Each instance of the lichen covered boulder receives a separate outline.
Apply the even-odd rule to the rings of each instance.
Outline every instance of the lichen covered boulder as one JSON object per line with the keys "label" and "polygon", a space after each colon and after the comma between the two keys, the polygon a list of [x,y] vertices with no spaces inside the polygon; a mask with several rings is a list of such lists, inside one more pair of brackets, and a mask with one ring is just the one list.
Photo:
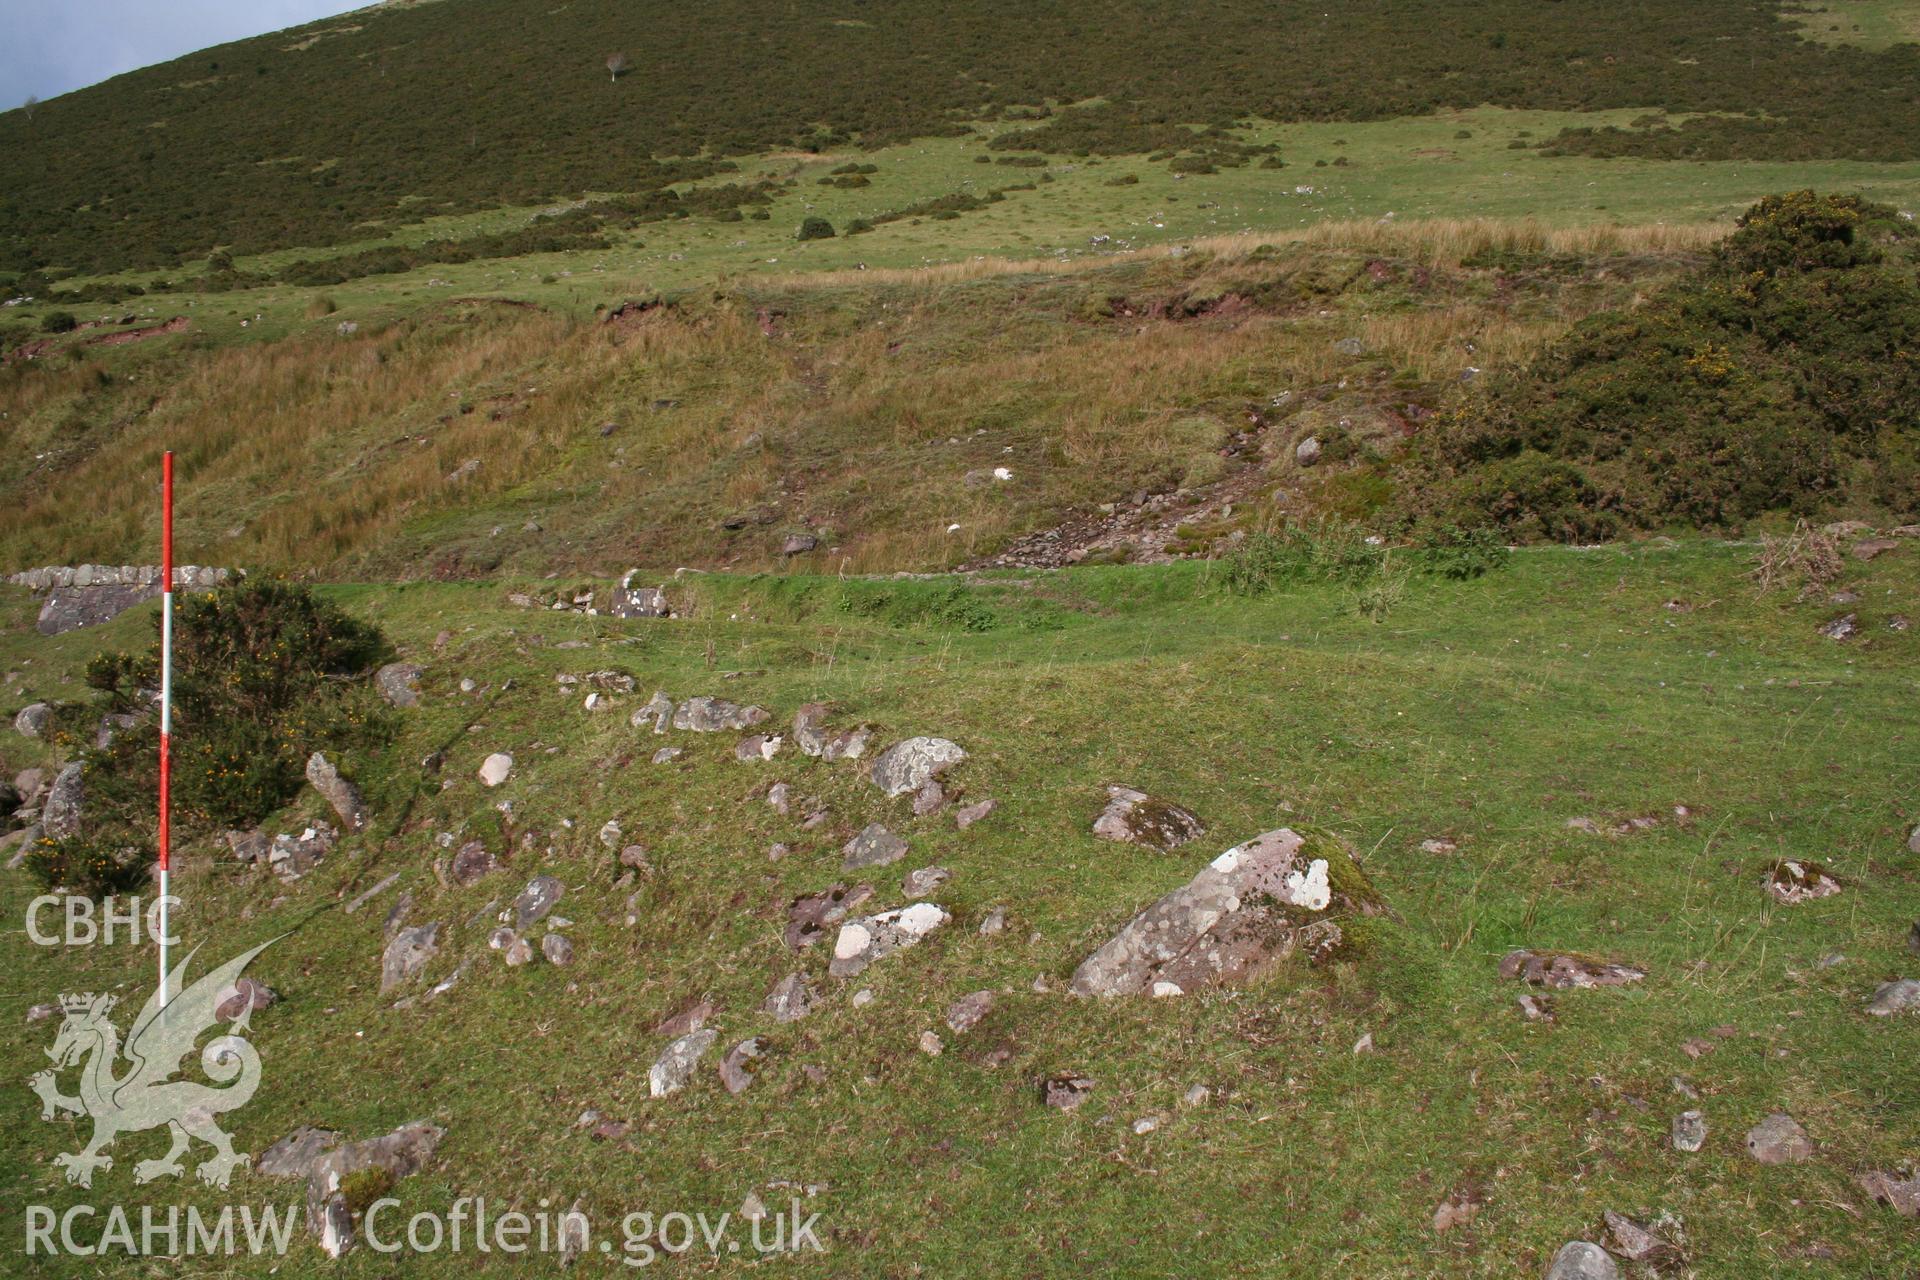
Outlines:
{"label": "lichen covered boulder", "polygon": [[1253,838],[1222,853],[1185,884],[1147,907],[1076,969],[1069,990],[1080,996],[1176,995],[1215,985],[1242,985],[1258,980],[1295,954],[1314,961],[1335,954],[1348,943],[1352,920],[1384,911],[1384,903],[1343,843],[1331,835],[1282,828]]}

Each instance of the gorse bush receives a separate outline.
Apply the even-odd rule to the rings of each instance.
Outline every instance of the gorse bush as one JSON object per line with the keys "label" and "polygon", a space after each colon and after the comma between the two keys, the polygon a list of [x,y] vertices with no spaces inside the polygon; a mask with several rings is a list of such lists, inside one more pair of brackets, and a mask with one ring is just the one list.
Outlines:
{"label": "gorse bush", "polygon": [[796,234],[796,239],[804,241],[834,238],[836,233],[832,225],[827,219],[815,215],[805,219],[800,225]]}
{"label": "gorse bush", "polygon": [[[174,768],[176,812],[187,827],[250,827],[292,799],[303,785],[305,761],[313,751],[351,752],[377,745],[388,729],[366,678],[389,650],[380,632],[302,587],[262,577],[206,594],[182,596],[176,610],[174,686]],[[108,712],[142,714],[141,723],[86,754],[88,834],[108,843],[148,845],[157,757],[157,727],[150,712],[158,682],[158,646],[140,654],[108,653],[90,662],[86,681],[103,694]]]}
{"label": "gorse bush", "polygon": [[1596,541],[1638,528],[1736,528],[1762,515],[1807,516],[1871,507],[1897,517],[1920,505],[1920,234],[1895,211],[1852,197],[1800,192],[1756,204],[1708,262],[1630,313],[1605,313],[1586,320],[1529,366],[1491,376],[1427,425],[1400,490],[1411,513],[1471,527],[1491,522],[1518,540]]}

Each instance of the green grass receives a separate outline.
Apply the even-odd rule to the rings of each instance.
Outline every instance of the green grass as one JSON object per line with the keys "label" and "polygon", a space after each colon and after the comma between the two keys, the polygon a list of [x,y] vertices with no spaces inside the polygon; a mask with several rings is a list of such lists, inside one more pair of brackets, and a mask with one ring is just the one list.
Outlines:
{"label": "green grass", "polygon": [[1783,15],[1808,38],[1825,44],[1850,45],[1869,50],[1885,49],[1901,43],[1920,43],[1920,5],[1911,0],[1829,0],[1824,3],[1811,3],[1783,8]]}
{"label": "green grass", "polygon": [[[742,158],[742,171],[714,181],[798,178],[798,185],[776,199],[767,222],[718,223],[700,217],[613,233],[614,248],[430,266],[316,289],[278,285],[232,293],[156,292],[118,304],[47,302],[9,309],[8,316],[36,329],[45,312],[65,308],[82,318],[190,316],[195,331],[218,344],[261,342],[346,321],[372,324],[448,297],[501,295],[583,315],[628,296],[688,290],[704,283],[856,268],[913,268],[991,258],[1099,257],[1220,235],[1294,232],[1323,222],[1353,219],[1528,218],[1553,226],[1727,221],[1768,192],[1799,188],[1856,191],[1906,209],[1920,204],[1920,163],[1673,161],[1550,156],[1509,144],[1533,144],[1574,125],[1629,126],[1646,114],[1640,110],[1582,113],[1482,108],[1367,123],[1255,124],[1238,136],[1279,146],[1286,169],[1234,168],[1181,178],[1142,157],[1057,157],[1042,171],[973,163],[1003,124],[974,139],[926,139],[865,153],[832,151],[818,157]],[[515,230],[551,204],[536,204],[426,219],[381,239],[351,238],[333,250],[287,249],[235,258],[242,271],[273,275],[298,259],[389,243],[403,245]],[[837,227],[946,194],[1034,181],[1043,171],[1053,180],[957,219],[885,223],[864,235],[797,243],[793,234],[805,215],[824,216]],[[847,191],[815,183],[851,154],[880,166],[869,187]],[[157,278],[181,283],[183,272],[168,270],[108,278],[150,286]],[[306,307],[318,295],[333,299],[338,310],[319,322],[307,318]],[[1135,185],[1108,185],[1121,174],[1139,178]]]}
{"label": "green grass", "polygon": [[[638,1208],[727,1211],[772,1178],[814,1183],[831,1253],[807,1274],[895,1276],[914,1258],[945,1274],[1533,1275],[1564,1239],[1593,1238],[1601,1210],[1681,1216],[1694,1264],[1706,1274],[1902,1275],[1920,1261],[1911,1228],[1861,1197],[1852,1175],[1909,1158],[1920,1138],[1919,1023],[1861,1014],[1875,983],[1915,972],[1901,941],[1920,908],[1920,870],[1902,844],[1920,809],[1911,763],[1916,633],[1885,628],[1920,590],[1920,547],[1848,568],[1864,638],[1841,647],[1814,634],[1833,609],[1752,595],[1740,546],[1690,543],[1520,553],[1510,569],[1467,584],[1419,578],[1383,623],[1364,622],[1337,587],[1307,587],[1250,601],[1215,593],[1203,565],[1099,569],[972,581],[963,628],[938,584],[699,576],[675,586],[690,618],[639,625],[505,607],[506,583],[333,589],[427,667],[426,702],[373,773],[377,826],[290,890],[239,872],[198,841],[185,856],[183,934],[219,956],[290,930],[257,968],[287,999],[254,1021],[267,1082],[233,1127],[255,1152],[302,1121],[367,1134],[422,1115],[449,1127],[441,1164],[398,1189],[409,1213],[476,1192],[527,1209],[580,1196],[598,1223]],[[1375,952],[1332,971],[1288,973],[1260,989],[1170,1001],[1087,1003],[1057,994],[1073,966],[1132,912],[1236,840],[1291,821],[1332,828],[1355,846],[1401,920]],[[968,833],[886,804],[853,770],[787,756],[762,767],[734,762],[731,735],[674,735],[687,755],[660,769],[625,714],[655,687],[762,702],[781,716],[818,696],[893,736],[944,732],[974,753],[953,779],[1002,808]],[[830,991],[819,1013],[781,1029],[756,1012],[776,977],[826,962],[779,945],[784,902],[839,879],[838,843],[882,816],[915,845],[899,866],[948,865],[954,928]],[[767,1033],[776,1055],[753,1091],[729,1099],[710,1074],[669,1101],[645,1098],[655,1020],[703,993],[721,1004],[722,1043]],[[0,1070],[24,1080],[52,1031],[20,1025],[24,1006],[79,987],[141,992],[152,962],[144,951],[41,951],[12,930],[0,940],[12,1002]],[[431,978],[478,956],[459,988],[421,1009],[394,1013],[375,994],[382,903],[347,917],[337,902],[395,870],[419,899],[413,918],[452,926]],[[485,949],[485,907],[544,870],[565,878],[577,964],[510,971]],[[1524,1023],[1493,965],[1516,945],[1572,948],[1644,964],[1644,985],[1558,996],[1555,1026]],[[1169,856],[1091,840],[1086,830],[1109,781],[1127,781],[1193,807],[1211,826],[1201,843]],[[26,632],[27,605],[9,590],[0,664],[18,673],[7,706],[65,691],[84,653],[143,633],[144,615],[50,642]],[[20,1241],[20,1204],[76,1202],[47,1161],[82,1133],[33,1120],[33,1099],[16,1086],[0,1160],[10,1191],[0,1230]],[[446,892],[429,872],[435,832],[532,841],[496,879]],[[1772,1109],[1792,1111],[1822,1146],[1810,1165],[1762,1169],[1740,1151],[1743,1131]],[[1843,896],[1783,909],[1760,891],[1764,864],[1781,855],[1819,858],[1849,882]],[[594,831],[611,816],[653,852],[633,929]],[[553,676],[608,667],[632,671],[641,689],[609,715],[588,715]],[[1713,1134],[1698,1157],[1665,1149],[1676,1074],[1699,1087]],[[126,1171],[153,1143],[127,1138],[95,1200],[216,1203],[193,1185],[136,1192]],[[830,827],[804,835],[752,796],[773,777],[832,804]],[[1491,1194],[1471,1227],[1435,1237],[1427,1220],[1448,1190],[1471,1179]],[[400,1265],[363,1251],[336,1267],[303,1244],[279,1275],[384,1276]],[[1099,1081],[1081,1112],[1044,1110],[1036,1080],[1072,1068]],[[990,1020],[962,1038],[939,1026],[947,1003],[983,986],[1003,993]],[[1612,840],[1565,829],[1566,819],[1661,815],[1655,830]],[[636,1125],[628,1145],[598,1144],[570,1127],[588,1106]],[[408,1261],[408,1275],[493,1274],[500,1259]],[[473,771],[496,748],[516,755],[511,782],[484,793]],[[1679,1044],[1724,1023],[1739,1031],[1697,1062]],[[0,881],[0,909],[17,920],[31,890],[17,874]],[[997,939],[973,931],[996,904],[1013,918]],[[444,745],[446,789],[414,763]],[[1202,1110],[1176,1105],[1196,1081],[1216,1095]],[[938,1059],[913,1047],[935,1026],[949,1042]],[[291,1198],[243,1179],[238,1199]],[[879,872],[880,906],[897,903],[896,875]],[[1439,835],[1460,842],[1451,857],[1418,849]],[[98,1274],[81,1260],[35,1274]],[[9,735],[5,765],[31,762]]]}

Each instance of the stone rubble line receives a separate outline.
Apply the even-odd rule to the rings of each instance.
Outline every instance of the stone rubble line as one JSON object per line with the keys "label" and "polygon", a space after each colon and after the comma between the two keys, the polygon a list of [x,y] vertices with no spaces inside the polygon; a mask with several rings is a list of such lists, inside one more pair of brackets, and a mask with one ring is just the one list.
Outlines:
{"label": "stone rubble line", "polygon": [[[83,564],[75,566],[49,566],[16,572],[6,578],[9,583],[36,591],[97,586],[151,586],[159,584],[162,570],[160,565],[112,565]],[[223,567],[185,565],[174,568],[174,586],[178,588],[217,587],[229,581],[241,572]]]}

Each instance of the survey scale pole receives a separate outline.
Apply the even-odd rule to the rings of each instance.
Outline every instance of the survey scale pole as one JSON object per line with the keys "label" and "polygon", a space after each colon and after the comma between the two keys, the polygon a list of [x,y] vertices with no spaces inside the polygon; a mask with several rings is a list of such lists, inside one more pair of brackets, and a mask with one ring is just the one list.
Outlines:
{"label": "survey scale pole", "polygon": [[159,989],[159,1002],[163,1007],[168,1001],[168,939],[170,935],[168,918],[170,857],[170,753],[173,604],[173,452],[164,451],[162,466],[162,608],[160,726],[158,749],[158,787]]}

